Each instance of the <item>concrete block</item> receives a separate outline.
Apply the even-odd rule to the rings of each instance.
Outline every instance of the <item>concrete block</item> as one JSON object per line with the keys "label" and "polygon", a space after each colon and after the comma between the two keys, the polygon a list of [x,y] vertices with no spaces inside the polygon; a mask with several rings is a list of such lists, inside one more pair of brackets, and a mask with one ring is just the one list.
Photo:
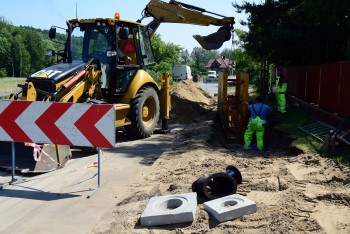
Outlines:
{"label": "concrete block", "polygon": [[244,215],[250,214],[256,212],[257,208],[255,202],[241,195],[237,194],[232,195],[228,196],[217,199],[203,203],[205,210],[216,218],[220,222],[222,222],[240,217]]}
{"label": "concrete block", "polygon": [[197,193],[185,193],[187,194],[171,195],[152,197],[149,201],[146,207],[141,216],[141,226],[151,226],[171,224],[177,223],[190,222],[194,221],[196,211],[197,203]]}

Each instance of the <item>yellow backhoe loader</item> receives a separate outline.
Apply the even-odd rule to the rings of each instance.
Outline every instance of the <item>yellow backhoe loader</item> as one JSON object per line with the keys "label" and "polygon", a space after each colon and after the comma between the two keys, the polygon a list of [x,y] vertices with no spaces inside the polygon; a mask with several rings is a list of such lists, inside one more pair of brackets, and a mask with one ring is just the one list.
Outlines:
{"label": "yellow backhoe loader", "polygon": [[[169,77],[164,74],[159,85],[155,81],[144,69],[155,62],[150,39],[161,23],[171,23],[192,24],[205,26],[212,25],[220,26],[218,31],[208,36],[194,36],[201,46],[207,50],[218,49],[226,41],[230,39],[233,28],[234,18],[221,16],[216,14],[217,18],[204,13],[215,14],[198,7],[175,1],[165,2],[157,0],[151,0],[143,11],[141,19],[135,22],[121,19],[118,12],[113,18],[75,19],[67,20],[67,38],[64,50],[56,52],[52,50],[48,51],[48,55],[57,57],[57,63],[33,74],[28,77],[24,84],[19,85],[21,90],[10,95],[9,99],[16,100],[105,104],[114,104],[116,114],[115,127],[124,127],[127,134],[137,138],[145,138],[151,136],[160,118],[162,122],[162,128],[166,130],[170,107],[170,86]],[[31,160],[33,149],[17,141],[16,146],[16,169],[28,172],[44,172],[56,169],[63,166],[70,157],[69,146],[46,145],[41,149],[43,159],[49,154],[50,159],[38,161]],[[10,142],[1,142],[0,167],[11,167]],[[57,27],[53,26],[49,31],[50,39],[55,40]],[[154,17],[148,25],[142,25],[141,21],[147,17]],[[48,164],[49,160],[57,162]]]}

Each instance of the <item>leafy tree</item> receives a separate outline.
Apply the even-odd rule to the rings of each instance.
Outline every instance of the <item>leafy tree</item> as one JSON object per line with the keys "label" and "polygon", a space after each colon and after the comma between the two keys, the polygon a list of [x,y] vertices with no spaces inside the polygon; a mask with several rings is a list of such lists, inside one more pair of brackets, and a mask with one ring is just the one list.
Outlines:
{"label": "leafy tree", "polygon": [[[57,60],[53,58],[48,58],[45,56],[46,50],[51,49],[58,51],[63,49],[63,44],[53,43],[48,36],[48,30],[37,29],[30,27],[19,27],[13,26],[11,22],[7,21],[5,18],[0,16],[0,69],[6,69],[6,74],[13,76],[27,76],[31,73],[41,69],[50,65]],[[66,40],[66,35],[57,33],[58,41],[63,42]]]}
{"label": "leafy tree", "polygon": [[12,28],[9,22],[8,22],[2,17],[0,17],[0,68],[5,69],[11,64],[11,52],[12,36],[11,34]]}
{"label": "leafy tree", "polygon": [[231,59],[235,61],[236,70],[242,72],[248,73],[251,77],[257,76],[259,73],[259,65],[258,61],[248,54],[246,50],[244,48],[244,41],[247,35],[247,32],[243,30],[239,29],[234,29],[236,36],[234,42],[235,47],[236,47],[232,54],[233,54],[233,59]]}
{"label": "leafy tree", "polygon": [[8,66],[10,59],[10,54],[11,42],[12,44],[10,33],[5,32],[5,30],[1,30],[0,33],[0,68],[5,68]]}
{"label": "leafy tree", "polygon": [[348,58],[350,31],[350,19],[349,15],[350,7],[350,1],[346,0],[338,0],[335,5],[334,1],[328,0],[321,1],[315,0],[280,0],[278,1],[269,1],[258,5],[245,2],[241,5],[233,4],[238,11],[244,11],[249,14],[248,20],[244,23],[249,27],[249,32],[245,40],[245,48],[250,55],[262,59],[266,60],[268,64],[277,64],[300,65],[340,61]]}
{"label": "leafy tree", "polygon": [[30,63],[29,64],[30,56],[26,48],[24,42],[24,40],[20,34],[17,34],[14,38],[11,49],[12,59],[14,68],[14,72],[11,76],[22,77],[28,75],[29,71]]}
{"label": "leafy tree", "polygon": [[190,62],[191,58],[188,50],[187,49],[183,49],[182,51],[181,49],[181,63],[184,64],[188,64]]}
{"label": "leafy tree", "polygon": [[232,55],[234,55],[233,50],[226,48],[224,48],[220,53],[220,55],[225,57],[231,60],[234,60],[234,56]]}
{"label": "leafy tree", "polygon": [[45,54],[46,50],[44,42],[41,34],[38,32],[31,30],[26,29],[23,33],[26,41],[27,51],[29,52],[30,56],[30,72],[34,72],[36,71],[44,68],[45,60]]}
{"label": "leafy tree", "polygon": [[180,62],[180,57],[182,48],[179,46],[172,43],[165,43],[165,42],[161,40],[161,36],[158,34],[156,34],[152,36],[151,41],[154,54],[156,63],[151,67],[148,70],[152,76],[156,79],[158,79],[159,75],[164,72],[167,73],[171,74],[172,72],[172,64],[176,64]]}
{"label": "leafy tree", "polygon": [[245,2],[241,5],[235,3],[233,5],[238,12],[245,11],[249,16],[246,22],[242,22],[249,27],[249,31],[244,39],[244,48],[248,55],[260,61],[260,89],[262,96],[266,95],[267,89],[266,90],[271,65],[303,65],[325,63],[338,61],[349,59],[350,52],[350,19],[349,15],[350,9],[350,1],[346,0],[337,0],[336,4],[330,0],[280,0],[278,1],[268,1],[258,4]]}
{"label": "leafy tree", "polygon": [[7,77],[7,73],[5,68],[0,68],[0,78]]}

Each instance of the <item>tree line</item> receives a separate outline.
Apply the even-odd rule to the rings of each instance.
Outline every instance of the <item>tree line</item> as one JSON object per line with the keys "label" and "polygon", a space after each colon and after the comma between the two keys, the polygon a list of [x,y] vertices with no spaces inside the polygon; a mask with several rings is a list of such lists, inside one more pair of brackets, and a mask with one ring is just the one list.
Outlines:
{"label": "tree line", "polygon": [[350,0],[345,0],[265,0],[258,4],[245,2],[240,5],[236,3],[231,3],[238,13],[243,12],[248,13],[248,19],[240,23],[248,27],[248,32],[241,34],[242,43],[241,48],[249,56],[259,63],[260,69],[260,91],[266,95],[266,84],[271,71],[271,67],[276,66],[295,66],[328,63],[342,61],[350,59]]}
{"label": "tree line", "polygon": [[249,14],[247,22],[242,22],[249,27],[249,31],[244,38],[244,47],[249,54],[257,58],[266,58],[270,63],[290,65],[302,65],[326,63],[350,59],[350,0],[282,0],[276,1],[268,0],[264,3],[259,4],[249,3],[245,3],[241,5],[235,4],[234,5],[238,12],[244,11]]}
{"label": "tree line", "polygon": [[52,58],[46,57],[46,51],[48,48],[53,49],[58,49],[59,46],[51,41],[48,36],[48,30],[42,30],[29,27],[22,27],[24,26],[17,27],[13,25],[4,18],[0,16],[0,77],[10,76],[11,77],[25,77],[32,73],[45,67],[52,63]]}

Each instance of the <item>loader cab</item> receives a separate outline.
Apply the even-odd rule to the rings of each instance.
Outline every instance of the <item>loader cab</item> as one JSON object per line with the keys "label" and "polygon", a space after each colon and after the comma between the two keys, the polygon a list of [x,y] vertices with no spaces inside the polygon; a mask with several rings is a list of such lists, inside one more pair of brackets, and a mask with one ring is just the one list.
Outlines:
{"label": "loader cab", "polygon": [[93,19],[85,20],[77,19],[70,21],[71,29],[70,43],[66,43],[70,47],[72,63],[85,63],[94,57],[95,61],[95,68],[101,70],[102,74],[100,79],[100,83],[102,94],[105,98],[111,100],[122,96],[126,93],[131,82],[139,69],[154,63],[154,58],[149,36],[147,32],[142,25],[132,22],[116,21],[112,19]]}

